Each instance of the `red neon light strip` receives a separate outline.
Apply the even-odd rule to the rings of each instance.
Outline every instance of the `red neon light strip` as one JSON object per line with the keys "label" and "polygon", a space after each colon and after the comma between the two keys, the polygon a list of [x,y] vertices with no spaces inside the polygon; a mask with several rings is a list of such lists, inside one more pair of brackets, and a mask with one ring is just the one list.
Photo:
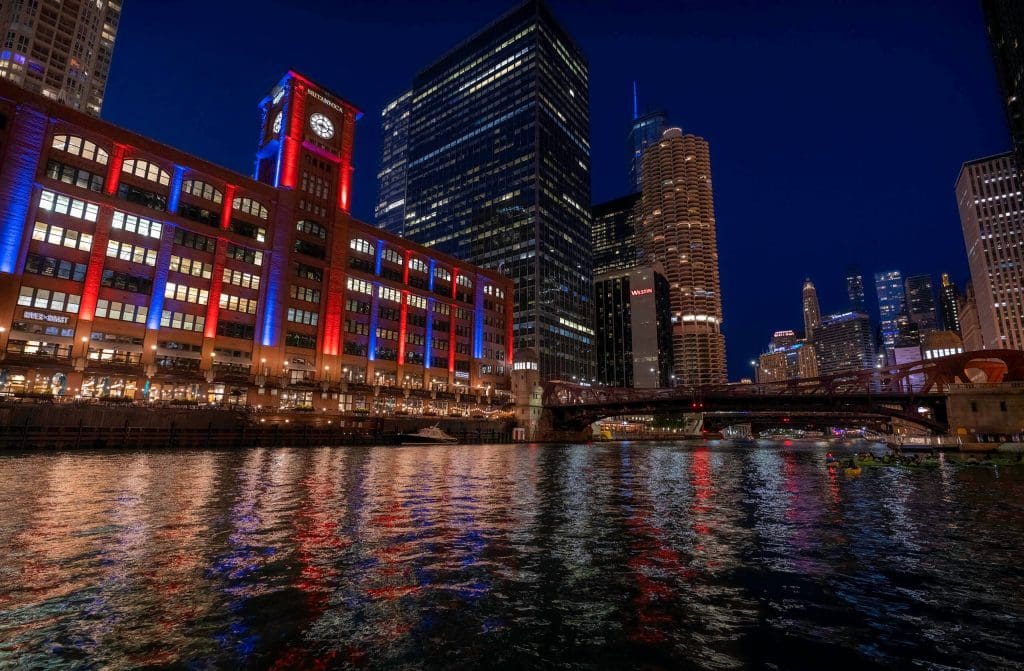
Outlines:
{"label": "red neon light strip", "polygon": [[126,151],[126,146],[121,144],[115,144],[113,154],[108,165],[108,169],[106,177],[104,190],[107,195],[113,195],[118,189],[121,172]]}
{"label": "red neon light strip", "polygon": [[297,81],[292,88],[292,94],[289,102],[290,112],[284,141],[280,185],[287,188],[296,188],[298,167],[305,108],[305,101],[306,83],[302,78],[296,77]]}
{"label": "red neon light strip", "polygon": [[[226,262],[226,249],[228,242],[226,237],[220,236],[217,241],[215,252],[214,266],[210,284],[208,305],[204,332],[204,336],[213,339],[216,335],[219,316],[219,303],[223,282],[223,274]],[[221,214],[220,228],[225,231],[229,229],[234,198],[237,189],[235,185],[228,184],[225,189],[224,204]]]}
{"label": "red neon light strip", "polygon": [[409,291],[401,291],[401,300],[399,328],[398,361],[398,365],[404,365],[405,360],[407,324],[408,302]]}
{"label": "red neon light strip", "polygon": [[455,369],[456,329],[455,325],[456,315],[456,311],[455,303],[458,274],[458,270],[453,267],[451,282],[451,296],[453,300],[450,307],[449,320],[450,335],[449,350],[449,360],[448,367],[449,371],[454,373]]}
{"label": "red neon light strip", "polygon": [[80,320],[90,321],[94,319],[97,301],[102,279],[102,273],[105,263],[105,258],[111,229],[112,209],[108,207],[102,207],[93,236],[93,240],[83,286],[82,297],[78,315]]}
{"label": "red neon light strip", "polygon": [[411,257],[411,251],[406,249],[404,256],[403,280],[403,284],[408,285],[409,281],[409,268]]}
{"label": "red neon light strip", "polygon": [[339,191],[339,198],[338,205],[341,210],[347,214],[350,210],[350,199],[351,177],[352,168],[347,161],[340,166]]}

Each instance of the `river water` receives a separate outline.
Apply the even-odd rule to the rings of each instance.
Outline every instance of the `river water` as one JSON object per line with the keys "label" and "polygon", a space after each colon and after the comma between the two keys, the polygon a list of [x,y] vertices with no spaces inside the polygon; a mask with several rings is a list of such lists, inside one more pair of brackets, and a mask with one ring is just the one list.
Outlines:
{"label": "river water", "polygon": [[452,446],[0,454],[0,664],[1,669],[64,668],[596,668],[1019,668],[1024,659],[1024,468],[981,468],[948,463],[936,469],[874,468],[853,479],[825,465],[823,445],[748,447],[669,443],[550,446]]}

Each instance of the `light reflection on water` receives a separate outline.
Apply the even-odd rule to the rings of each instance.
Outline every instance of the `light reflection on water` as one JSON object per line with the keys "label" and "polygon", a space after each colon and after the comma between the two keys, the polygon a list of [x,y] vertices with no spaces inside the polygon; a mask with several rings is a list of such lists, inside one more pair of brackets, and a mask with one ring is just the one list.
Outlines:
{"label": "light reflection on water", "polygon": [[3,455],[0,459],[0,668],[275,667],[505,667],[643,668],[834,667],[1015,668],[1024,660],[1024,570],[1024,469],[945,466],[932,470],[868,469],[856,480],[824,465],[824,447],[746,448],[676,444],[604,444],[595,446],[461,446]]}

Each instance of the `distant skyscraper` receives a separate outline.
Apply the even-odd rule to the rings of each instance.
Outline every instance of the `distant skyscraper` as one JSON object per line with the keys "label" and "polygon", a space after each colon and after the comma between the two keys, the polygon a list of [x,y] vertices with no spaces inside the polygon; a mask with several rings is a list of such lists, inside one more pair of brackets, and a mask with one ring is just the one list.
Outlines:
{"label": "distant skyscraper", "polygon": [[815,286],[808,277],[803,285],[802,298],[804,325],[804,337],[809,341],[815,340],[815,332],[821,320],[820,307]]}
{"label": "distant skyscraper", "polygon": [[[985,348],[1024,349],[1024,266],[1021,255],[1021,242],[1024,237],[1024,198],[1021,194],[1022,184],[1011,152],[993,157],[969,162],[962,167],[956,185],[956,192],[983,341]],[[969,337],[963,332],[965,347]]]}
{"label": "distant skyscraper", "polygon": [[378,176],[378,201],[375,211],[375,224],[380,228],[397,235],[404,236],[406,173],[408,146],[409,119],[412,96],[412,91],[407,91],[385,106],[381,115],[382,128],[381,132],[382,138],[380,165]]}
{"label": "distant skyscraper", "polygon": [[814,346],[807,341],[798,339],[793,330],[775,332],[768,348],[768,352],[760,355],[756,371],[757,382],[771,382],[802,378],[812,378],[819,375]]}
{"label": "distant skyscraper", "polygon": [[636,267],[628,270],[615,270],[596,276],[594,292],[597,316],[595,334],[598,381],[607,385],[643,388],[671,387],[672,364],[671,312],[669,302],[669,285],[664,276],[649,267]]}
{"label": "distant skyscraper", "polygon": [[959,313],[961,328],[961,335],[965,351],[978,351],[986,348],[982,330],[973,282],[967,282],[964,295],[959,298]]}
{"label": "distant skyscraper", "polygon": [[844,372],[871,369],[875,366],[873,342],[870,321],[867,314],[849,312],[825,317],[821,322],[816,332],[815,344],[820,375],[827,375]]}
{"label": "distant skyscraper", "polygon": [[673,357],[677,385],[693,385],[721,383],[726,380],[725,336],[721,333],[722,309],[709,148],[706,139],[684,133],[676,127],[664,132],[661,140],[649,147],[643,156],[642,227],[643,243],[648,261],[660,263],[670,284],[673,319]]}
{"label": "distant skyscraper", "polygon": [[642,255],[636,233],[636,227],[640,194],[635,193],[592,207],[592,218],[593,270],[595,276],[613,270],[624,270],[640,265]]}
{"label": "distant skyscraper", "polygon": [[1015,150],[1018,166],[1024,166],[1024,7],[1020,0],[982,0],[990,46],[992,51],[1013,146]]}
{"label": "distant skyscraper", "polygon": [[0,26],[5,37],[0,57],[0,77],[78,110],[100,116],[122,5],[121,0],[89,0],[78,2],[0,2]]}
{"label": "distant skyscraper", "polygon": [[629,183],[630,189],[639,192],[642,188],[642,155],[648,146],[659,141],[668,126],[667,114],[663,111],[652,111],[640,115],[638,107],[636,83],[634,81],[633,90],[633,112],[630,130],[628,136],[629,170]]}
{"label": "distant skyscraper", "polygon": [[513,334],[516,349],[536,349],[543,379],[593,379],[592,274],[588,66],[581,50],[540,0],[528,0],[457,46],[415,76],[412,91],[406,171],[405,237],[487,268],[500,269],[516,283]]}
{"label": "distant skyscraper", "polygon": [[960,335],[961,331],[959,312],[959,304],[958,300],[959,294],[957,287],[952,281],[947,273],[943,273],[941,277],[940,300],[943,329],[954,332]]}
{"label": "distant skyscraper", "polygon": [[905,290],[907,314],[909,321],[917,326],[918,331],[921,335],[938,330],[938,311],[936,303],[933,282],[931,275],[924,274],[907,277],[905,281]]}
{"label": "distant skyscraper", "polygon": [[900,270],[875,273],[875,285],[879,308],[879,321],[883,348],[888,352],[894,347],[901,327],[907,323],[904,282]]}
{"label": "distant skyscraper", "polygon": [[859,269],[851,268],[847,271],[846,280],[847,292],[851,311],[856,312],[867,313],[863,276]]}

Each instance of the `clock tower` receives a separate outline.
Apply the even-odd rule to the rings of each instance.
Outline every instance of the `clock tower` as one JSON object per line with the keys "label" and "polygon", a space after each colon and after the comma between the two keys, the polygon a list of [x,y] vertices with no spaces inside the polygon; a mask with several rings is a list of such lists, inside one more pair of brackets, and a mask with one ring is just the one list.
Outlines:
{"label": "clock tower", "polygon": [[[269,252],[270,258],[266,285],[267,305],[263,314],[264,334],[278,334],[281,323],[288,322],[285,350],[285,365],[294,373],[301,369],[317,371],[340,370],[341,326],[347,247],[347,231],[350,221],[352,158],[355,123],[362,114],[352,105],[295,71],[288,71],[259,104],[261,123],[254,178],[281,189]],[[298,341],[315,342],[319,357],[314,361]],[[296,258],[303,271],[298,276],[288,259]]]}
{"label": "clock tower", "polygon": [[320,219],[331,219],[335,207],[347,213],[350,209],[351,165],[355,123],[362,115],[357,108],[294,71],[289,71],[260,103],[261,121],[259,146],[254,177],[259,180],[282,188],[302,190],[301,207]]}

